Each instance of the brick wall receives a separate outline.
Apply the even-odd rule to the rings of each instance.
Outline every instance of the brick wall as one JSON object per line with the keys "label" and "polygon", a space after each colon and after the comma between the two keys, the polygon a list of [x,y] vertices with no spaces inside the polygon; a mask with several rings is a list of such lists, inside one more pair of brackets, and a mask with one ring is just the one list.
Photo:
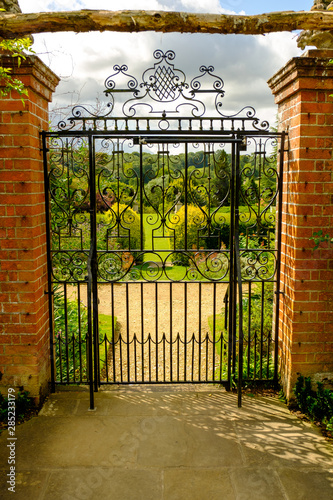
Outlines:
{"label": "brick wall", "polygon": [[288,397],[292,397],[292,389],[299,374],[310,376],[315,380],[325,380],[333,382],[333,250],[332,245],[322,244],[318,250],[313,251],[314,243],[309,238],[320,229],[333,235],[333,163],[332,159],[333,143],[333,96],[333,65],[328,64],[333,52],[311,50],[305,56],[293,59],[268,82],[279,107],[279,121],[281,130],[287,130],[289,134],[289,149],[288,160],[285,164],[282,221],[282,279],[281,288],[284,293],[281,297],[279,333],[280,337],[280,365],[283,386]]}
{"label": "brick wall", "polygon": [[[43,168],[39,131],[48,128],[48,104],[59,80],[36,56],[29,56],[21,65],[19,69],[15,68],[15,73],[23,82],[28,89],[29,95],[24,106],[16,92],[0,101],[0,237],[0,389],[10,386],[22,386],[36,397],[46,392],[50,377],[48,311],[47,297],[44,293],[47,289],[47,272]],[[11,67],[15,64],[9,56],[1,55],[1,65]]]}

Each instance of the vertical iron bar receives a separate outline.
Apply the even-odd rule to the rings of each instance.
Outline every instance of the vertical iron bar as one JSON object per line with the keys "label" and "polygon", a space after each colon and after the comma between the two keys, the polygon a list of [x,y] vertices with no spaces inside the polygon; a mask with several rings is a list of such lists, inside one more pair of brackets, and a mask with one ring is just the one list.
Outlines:
{"label": "vertical iron bar", "polygon": [[158,366],[159,362],[158,343],[158,284],[156,281],[155,286],[155,321],[156,319],[155,326],[155,334],[156,346],[155,350],[156,354],[156,381],[158,381]]}
{"label": "vertical iron bar", "polygon": [[173,380],[173,328],[172,301],[173,301],[172,288],[173,285],[171,281],[170,284],[170,382],[174,381]]}
{"label": "vertical iron bar", "polygon": [[[234,258],[233,281],[233,288],[232,317],[233,332],[232,355],[232,372],[235,377],[237,366],[237,344],[238,340],[237,335],[237,320],[238,308],[237,285],[237,271],[235,259],[235,249],[234,252]],[[235,239],[236,235],[234,238]]]}
{"label": "vertical iron bar", "polygon": [[255,331],[254,340],[254,364],[253,377],[254,381],[256,379],[257,371],[256,365],[257,361],[257,331]]}
{"label": "vertical iron bar", "polygon": [[151,382],[151,336],[150,332],[148,338],[149,354],[149,382]]}
{"label": "vertical iron bar", "polygon": [[278,204],[277,239],[277,256],[276,279],[276,288],[275,292],[276,296],[275,301],[275,334],[274,343],[275,341],[274,350],[274,382],[277,387],[278,383],[278,349],[279,327],[279,317],[281,285],[280,283],[281,277],[281,260],[282,234],[282,212],[283,190],[283,183],[284,151],[286,133],[282,131],[280,149],[278,187]]}
{"label": "vertical iron bar", "polygon": [[264,333],[264,312],[265,304],[264,300],[265,292],[265,283],[266,282],[262,281],[261,298],[261,325],[260,329],[261,335],[260,341],[261,345],[260,350],[260,379],[262,379],[263,358],[263,353]]}
{"label": "vertical iron bar", "polygon": [[[88,346],[89,374],[90,396],[90,409],[94,410],[94,364],[96,369],[96,365],[97,361],[96,356],[96,341],[95,332],[96,325],[93,325],[96,321],[94,305],[92,308],[92,303],[94,291],[94,286],[93,284],[96,278],[95,274],[96,272],[96,237],[95,233],[96,227],[96,190],[95,167],[93,159],[92,136],[90,135],[88,139],[89,153],[89,172],[90,194],[90,248],[87,266],[88,275],[87,292],[88,314]],[[95,376],[95,390],[97,390],[96,383],[96,373]],[[95,353],[95,359],[93,359],[93,348]]]}
{"label": "vertical iron bar", "polygon": [[208,367],[209,349],[209,344],[210,340],[209,338],[209,334],[207,331],[205,340],[206,342],[206,375],[205,380],[208,381],[209,381],[208,374]]}
{"label": "vertical iron bar", "polygon": [[166,380],[165,373],[166,375],[166,351],[165,347],[166,337],[164,332],[163,334],[162,340],[163,344],[163,382],[167,381]]}
{"label": "vertical iron bar", "polygon": [[233,357],[236,332],[235,333],[236,305],[236,299],[234,291],[234,236],[235,214],[235,167],[236,169],[235,160],[236,156],[235,149],[235,144],[232,144],[232,161],[231,170],[230,203],[230,237],[229,239],[230,255],[229,290],[229,325],[228,348],[228,380],[227,389],[230,390],[232,382],[232,375],[235,369],[234,356]]}
{"label": "vertical iron bar", "polygon": [[[229,349],[228,342],[229,344],[228,335],[229,337],[228,331],[229,317],[230,313],[229,308],[229,289],[230,285],[228,285],[228,287],[224,297],[225,310],[224,311],[224,327],[223,344],[225,341],[228,347],[227,349],[228,351],[227,353],[224,349],[223,362],[224,363],[226,363],[227,367],[227,372],[228,370],[229,354],[228,356]],[[227,355],[227,360],[226,358]]]}
{"label": "vertical iron bar", "polygon": [[99,344],[99,333],[98,310],[98,297],[97,274],[97,256],[95,253],[96,257],[94,261],[93,270],[93,302],[93,328],[94,350],[94,356],[95,388],[95,392],[97,392],[100,385],[100,367]]}
{"label": "vertical iron bar", "polygon": [[224,328],[227,332],[228,326],[228,320],[229,302],[229,284],[228,287],[224,297],[225,310],[224,313]]}
{"label": "vertical iron bar", "polygon": [[144,234],[143,215],[143,181],[144,183],[143,176],[143,155],[142,144],[140,144],[140,249],[142,253],[144,250]]}
{"label": "vertical iron bar", "polygon": [[141,347],[142,365],[142,382],[144,382],[144,309],[143,290],[143,284],[141,281],[140,285],[141,293],[141,305],[140,303],[141,309]]}
{"label": "vertical iron bar", "polygon": [[252,310],[251,312],[252,306],[252,283],[253,282],[249,281],[248,302],[248,341],[247,358],[248,356],[247,365],[247,375],[249,379],[250,377],[250,369],[251,349],[251,318]]}
{"label": "vertical iron bar", "polygon": [[187,238],[188,226],[188,205],[187,207],[188,201],[188,145],[189,144],[185,143],[185,175],[184,182],[185,186],[184,187],[184,195],[185,215],[185,237],[184,235],[185,241],[185,246],[184,250],[187,251],[188,242]]}
{"label": "vertical iron bar", "polygon": [[194,377],[194,364],[195,346],[195,335],[193,332],[191,340],[192,346],[192,365],[191,380],[193,383]]}
{"label": "vertical iron bar", "polygon": [[81,297],[80,288],[80,284],[78,281],[77,285],[78,289],[77,301],[78,299],[78,318],[79,338],[79,355],[80,375],[80,381],[82,384],[82,334],[81,315]]}
{"label": "vertical iron bar", "polygon": [[127,357],[127,381],[130,382],[130,340],[129,335],[130,337],[129,322],[129,285],[127,281],[125,285],[126,287],[126,337]]}
{"label": "vertical iron bar", "polygon": [[135,381],[137,384],[137,352],[136,354],[137,348],[137,341],[136,332],[134,332],[134,336],[133,340],[134,346],[134,371]]}
{"label": "vertical iron bar", "polygon": [[237,389],[238,395],[238,407],[242,407],[242,389],[243,367],[243,303],[242,282],[241,269],[240,264],[239,241],[238,231],[237,229],[235,240],[235,258],[237,274],[238,288],[238,301],[239,305],[238,318],[238,377]]}
{"label": "vertical iron bar", "polygon": [[73,331],[72,334],[72,346],[73,364],[73,382],[75,385],[76,379],[76,366],[75,349],[75,331]]}
{"label": "vertical iron bar", "polygon": [[119,357],[120,367],[119,365],[120,371],[120,382],[123,383],[123,371],[122,354],[122,342],[123,342],[122,338],[122,334],[120,333],[118,340],[119,344]]}
{"label": "vertical iron bar", "polygon": [[[239,144],[236,145],[236,169],[235,210],[235,272],[235,290],[236,292],[236,281],[238,286],[238,380],[237,388],[238,394],[238,407],[241,407],[242,403],[242,390],[243,368],[243,301],[242,280],[240,260],[239,237],[239,207],[241,183],[240,162],[240,155]],[[236,353],[236,347],[235,349],[235,355]],[[235,297],[237,296],[235,292]]]}
{"label": "vertical iron bar", "polygon": [[67,377],[67,381],[68,385],[70,383],[69,376],[69,345],[68,324],[68,319],[67,298],[67,284],[65,281],[64,286],[64,318],[65,326],[66,354],[66,365]]}
{"label": "vertical iron bar", "polygon": [[114,303],[114,284],[112,281],[111,286],[111,307],[112,327],[112,353],[113,373],[113,382],[116,382],[116,370],[115,351],[115,341],[116,343],[115,336],[115,324]]}
{"label": "vertical iron bar", "polygon": [[109,381],[108,370],[108,355],[107,357],[108,351],[108,341],[107,336],[108,335],[104,334],[104,349],[105,363],[106,381],[107,382]]}
{"label": "vertical iron bar", "polygon": [[220,342],[220,358],[219,377],[219,381],[221,384],[222,380],[222,369],[224,361],[224,352],[223,348],[224,338],[222,330],[220,333],[219,344]]}
{"label": "vertical iron bar", "polygon": [[266,379],[269,379],[269,375],[270,357],[270,350],[271,338],[271,334],[269,334],[267,338],[267,349],[266,354],[267,362]]}
{"label": "vertical iron bar", "polygon": [[88,370],[88,374],[90,393],[90,410],[94,410],[94,390],[93,367],[93,346],[92,311],[92,264],[93,246],[91,242],[90,246],[90,250],[88,258],[87,269],[88,274],[87,291],[87,300],[88,312],[87,310],[88,332],[87,331],[88,338],[87,347],[88,353],[87,360]]}
{"label": "vertical iron bar", "polygon": [[46,243],[47,245],[47,268],[48,286],[47,290],[48,298],[49,322],[49,333],[50,353],[51,375],[51,392],[55,393],[55,359],[54,344],[53,305],[52,267],[51,254],[51,236],[50,219],[51,213],[50,209],[49,194],[50,187],[49,184],[48,169],[47,154],[48,150],[46,142],[46,132],[42,131],[43,162],[44,168],[45,204]]}
{"label": "vertical iron bar", "polygon": [[200,383],[201,379],[201,345],[202,339],[201,341],[202,333],[201,327],[202,323],[202,284],[203,283],[199,282],[199,323],[198,327],[199,333],[199,340],[198,344],[199,348],[198,357],[198,380]]}
{"label": "vertical iron bar", "polygon": [[179,353],[180,345],[180,335],[178,331],[177,340],[177,382],[179,382],[180,370],[180,351]]}
{"label": "vertical iron bar", "polygon": [[92,308],[92,326],[94,357],[93,363],[94,369],[94,388],[97,393],[100,380],[99,382],[99,347],[98,324],[98,307],[97,284],[97,236],[96,232],[97,228],[96,195],[96,181],[95,158],[95,151],[93,137],[91,134],[88,136],[89,156],[90,195],[90,232],[91,244],[90,248],[91,252],[91,287],[93,307]]}
{"label": "vertical iron bar", "polygon": [[185,383],[187,379],[187,329],[187,284],[188,283],[184,282],[184,379]]}
{"label": "vertical iron bar", "polygon": [[215,365],[216,345],[216,282],[214,282],[213,285],[213,376],[212,380],[215,381]]}
{"label": "vertical iron bar", "polygon": [[[62,341],[60,335],[58,339],[59,351],[59,360],[60,378],[60,382],[63,383],[62,368]],[[56,341],[56,343],[55,346],[57,343]]]}

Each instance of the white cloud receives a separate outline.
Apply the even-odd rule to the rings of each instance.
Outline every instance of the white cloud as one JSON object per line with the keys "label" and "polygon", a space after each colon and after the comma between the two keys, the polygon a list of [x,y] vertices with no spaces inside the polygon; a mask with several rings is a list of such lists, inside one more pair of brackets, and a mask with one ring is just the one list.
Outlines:
{"label": "white cloud", "polygon": [[296,44],[297,34],[293,33],[270,33],[269,35],[263,36],[258,37],[258,42],[261,46],[266,47],[271,51],[274,58],[280,61],[279,64],[282,65],[286,62],[291,58],[297,55],[301,55],[302,51],[298,49]]}
{"label": "white cloud", "polygon": [[65,0],[54,0],[46,2],[42,0],[20,0],[20,5],[23,12],[63,11],[86,9],[109,10],[165,10],[178,11],[199,12],[222,13],[230,13],[234,11],[221,7],[219,0],[139,0],[111,0],[97,0],[93,1],[89,0],[73,0],[69,2]]}
{"label": "white cloud", "polygon": [[166,8],[162,10],[167,10],[169,3],[170,5],[169,9],[173,11],[199,12],[204,13],[215,13],[220,14],[225,13],[233,13],[235,12],[229,9],[222,8],[218,0],[175,0],[170,2],[167,0],[164,3]]}
{"label": "white cloud", "polygon": [[[224,111],[237,111],[247,104],[255,107],[260,118],[275,122],[276,108],[266,81],[292,57],[301,54],[296,45],[295,35],[280,33],[263,36],[184,34],[175,33],[165,34],[151,32],[131,33],[92,32],[79,34],[65,33],[35,35],[35,50],[40,56],[62,80],[54,97],[54,106],[72,105],[78,100],[83,103],[94,102],[97,95],[103,99],[104,81],[113,71],[113,64],[127,64],[130,73],[140,78],[143,71],[154,63],[152,55],[154,50],[159,48],[165,51],[170,49],[176,52],[175,66],[185,70],[189,78],[195,76],[200,65],[215,65],[215,73],[224,79],[226,93],[223,106]],[[38,0],[20,0],[22,11],[67,10],[87,8],[102,9],[147,9],[224,12],[218,0],[139,0],[96,0],[92,2],[88,0],[74,0],[70,2],[63,0],[46,1]],[[238,0],[231,0],[222,3],[224,10],[237,8]]]}
{"label": "white cloud", "polygon": [[70,2],[66,2],[66,0],[44,1],[46,0],[19,0],[19,2],[22,12],[28,13],[39,12],[57,11],[72,10],[79,10],[85,8],[83,4],[87,3],[80,0],[73,0]]}

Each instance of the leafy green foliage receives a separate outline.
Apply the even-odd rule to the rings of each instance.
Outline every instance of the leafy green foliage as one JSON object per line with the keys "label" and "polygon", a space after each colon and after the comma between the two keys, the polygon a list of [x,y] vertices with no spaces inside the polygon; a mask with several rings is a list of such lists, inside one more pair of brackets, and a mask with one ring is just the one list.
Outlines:
{"label": "leafy green foliage", "polygon": [[310,237],[310,240],[313,240],[315,244],[315,246],[313,250],[317,250],[319,247],[321,243],[331,241],[333,244],[333,238],[331,238],[329,234],[323,234],[323,230],[319,230],[318,232],[314,232],[312,237]]}
{"label": "leafy green foliage", "polygon": [[[54,326],[55,338],[56,360],[56,373],[58,379],[62,378],[66,380],[69,374],[70,380],[74,380],[86,377],[87,363],[87,347],[88,319],[87,308],[81,303],[79,304],[75,301],[69,300],[65,301],[64,296],[57,288],[54,293]],[[68,367],[67,364],[67,355],[68,357]]]}
{"label": "leafy green foliage", "polygon": [[[262,290],[258,287],[256,291],[251,297],[251,309],[249,306],[249,296],[243,297],[243,333],[244,337],[243,358],[243,379],[271,378],[274,373],[274,362],[272,354],[273,345],[272,339],[273,295],[273,283],[267,282],[265,285],[264,299],[262,299]],[[217,336],[224,332],[224,337],[227,338],[227,332],[225,329],[225,312],[222,308],[222,312],[216,316],[215,320]],[[209,316],[208,321],[211,332],[213,332],[213,316]],[[239,332],[239,307],[237,304],[237,332]],[[220,342],[217,342],[217,352],[221,356]],[[263,325],[261,325],[262,311],[263,313]],[[236,358],[238,360],[238,352]],[[223,369],[227,369],[226,365]],[[227,363],[227,358],[224,362]]]}
{"label": "leafy green foliage", "polygon": [[[67,380],[69,374],[69,381],[85,380],[87,378],[88,326],[88,316],[87,309],[85,305],[74,300],[67,300],[66,303],[63,295],[57,288],[54,293],[54,319],[57,379]],[[112,340],[112,315],[99,314],[99,328],[100,362],[102,366],[106,362],[105,351],[105,345],[109,348],[109,344]],[[116,331],[117,325],[117,320],[114,316],[114,331]],[[67,355],[68,357],[68,367],[67,364]]]}
{"label": "leafy green foliage", "polygon": [[[22,81],[12,76],[12,68],[5,68],[0,65],[0,82],[1,86],[0,91],[0,97],[6,97],[13,90],[17,92],[21,97],[22,102],[24,105],[24,96],[29,94]],[[31,48],[32,42],[29,38],[23,38],[21,39],[6,40],[4,39],[0,40],[0,49],[9,53],[12,57],[16,58],[18,67],[20,67],[22,59],[26,60],[26,50],[30,53],[35,53]]]}
{"label": "leafy green foliage", "polygon": [[[30,397],[29,392],[22,389],[17,393],[15,400],[15,409],[16,423],[26,419],[24,418],[37,408],[32,397]],[[3,396],[0,392],[0,422],[6,424],[8,420],[8,396]]]}
{"label": "leafy green foliage", "polygon": [[[250,318],[251,331],[259,335],[261,331],[261,326],[263,329],[263,334],[266,338],[271,335],[272,329],[273,303],[273,282],[265,282],[264,297],[262,301],[262,290],[259,284],[257,287],[257,292],[251,295],[251,310],[248,296],[243,299],[243,310],[244,330],[246,331]],[[263,325],[261,325],[261,314],[263,308]]]}
{"label": "leafy green foliage", "polygon": [[294,388],[294,392],[297,403],[302,412],[310,417],[311,420],[319,421],[326,425],[328,430],[332,432],[333,430],[333,390],[323,389],[323,384],[317,381],[317,391],[313,390],[312,387],[311,378],[300,376],[298,378]]}

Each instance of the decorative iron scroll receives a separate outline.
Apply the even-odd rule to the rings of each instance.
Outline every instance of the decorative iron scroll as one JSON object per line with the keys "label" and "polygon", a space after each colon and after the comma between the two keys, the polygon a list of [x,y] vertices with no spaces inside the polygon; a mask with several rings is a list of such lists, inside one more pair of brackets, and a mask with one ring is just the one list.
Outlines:
{"label": "decorative iron scroll", "polygon": [[[269,123],[265,121],[261,122],[252,106],[246,106],[236,113],[226,114],[222,112],[222,100],[225,94],[224,85],[222,78],[214,74],[214,66],[200,66],[199,73],[188,83],[184,72],[173,64],[176,55],[174,51],[155,50],[153,54],[156,61],[154,65],[143,72],[141,82],[128,72],[128,66],[115,64],[113,68],[114,72],[105,81],[105,94],[111,99],[106,105],[106,111],[102,113],[94,111],[87,106],[79,105],[73,107],[71,117],[58,123],[58,129],[63,130],[121,130],[125,131],[138,130],[145,128],[147,131],[156,129],[163,130],[172,129],[177,122],[179,130],[184,128],[182,120],[192,120],[188,126],[192,129],[202,129],[202,119],[209,119],[211,131],[217,126],[221,130],[227,129],[234,130],[238,129],[245,130],[245,124],[252,126],[253,130],[264,131],[269,130]],[[132,96],[128,99],[123,98],[128,94]],[[205,96],[205,102],[199,98]]]}

